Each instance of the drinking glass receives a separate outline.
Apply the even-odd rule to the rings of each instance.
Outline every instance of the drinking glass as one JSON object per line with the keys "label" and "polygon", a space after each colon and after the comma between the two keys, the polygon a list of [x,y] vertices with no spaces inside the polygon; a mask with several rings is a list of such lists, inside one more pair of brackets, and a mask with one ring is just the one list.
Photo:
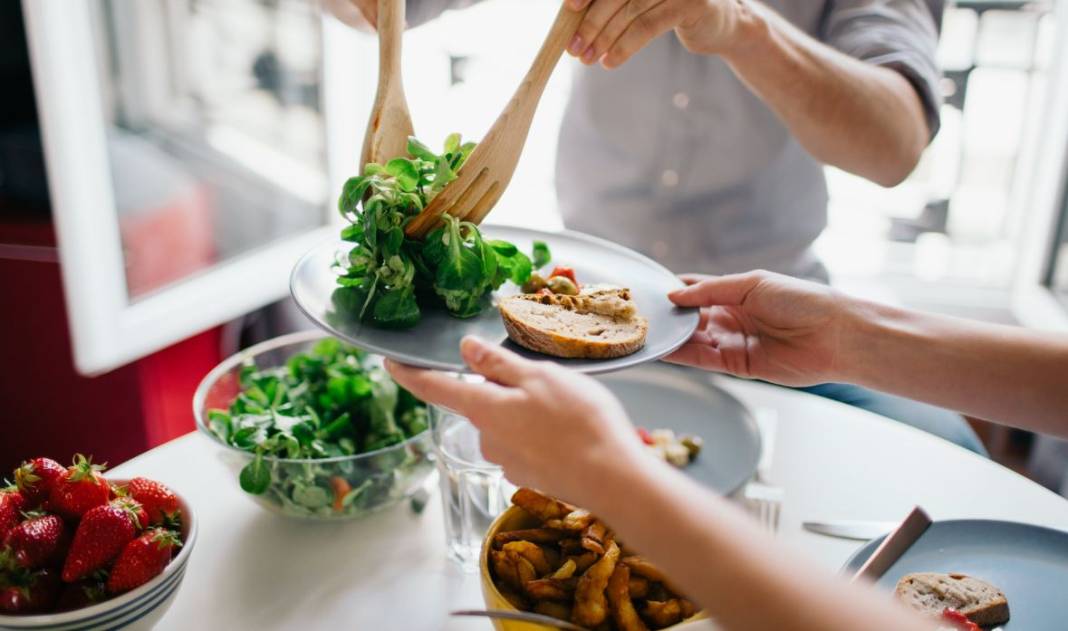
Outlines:
{"label": "drinking glass", "polygon": [[492,521],[507,507],[508,497],[514,488],[504,478],[500,467],[485,460],[480,450],[478,429],[465,417],[438,406],[430,406],[430,422],[444,510],[445,533],[448,557],[458,563],[465,572],[478,571],[478,562],[482,540]]}

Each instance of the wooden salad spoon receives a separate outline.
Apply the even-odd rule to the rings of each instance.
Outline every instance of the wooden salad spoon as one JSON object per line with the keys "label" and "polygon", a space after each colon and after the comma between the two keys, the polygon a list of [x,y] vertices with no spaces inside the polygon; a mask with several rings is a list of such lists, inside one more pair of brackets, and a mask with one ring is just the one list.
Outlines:
{"label": "wooden salad spoon", "polygon": [[442,189],[426,208],[406,225],[406,234],[412,238],[422,238],[439,223],[441,215],[447,212],[453,216],[477,224],[481,222],[500,198],[513,175],[531,125],[534,113],[548,81],[567,45],[572,39],[588,9],[574,11],[562,2],[561,8],[531,67],[511,99],[488,132],[468,158],[455,180]]}
{"label": "wooden salad spoon", "polygon": [[402,41],[405,24],[405,0],[378,0],[377,28],[379,40],[379,75],[376,95],[361,152],[360,169],[370,162],[384,164],[391,159],[408,155],[407,148],[409,136],[415,135],[403,88],[401,62]]}

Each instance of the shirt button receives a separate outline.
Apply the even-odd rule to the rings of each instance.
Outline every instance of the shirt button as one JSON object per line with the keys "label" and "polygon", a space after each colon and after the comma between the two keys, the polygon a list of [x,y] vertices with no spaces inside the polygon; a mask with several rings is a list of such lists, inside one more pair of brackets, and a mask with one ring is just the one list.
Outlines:
{"label": "shirt button", "polygon": [[679,176],[677,172],[669,169],[662,172],[660,179],[661,183],[664,187],[675,187],[679,182]]}
{"label": "shirt button", "polygon": [[682,110],[687,109],[690,100],[688,95],[683,92],[678,92],[674,94],[672,100],[673,104],[677,109]]}

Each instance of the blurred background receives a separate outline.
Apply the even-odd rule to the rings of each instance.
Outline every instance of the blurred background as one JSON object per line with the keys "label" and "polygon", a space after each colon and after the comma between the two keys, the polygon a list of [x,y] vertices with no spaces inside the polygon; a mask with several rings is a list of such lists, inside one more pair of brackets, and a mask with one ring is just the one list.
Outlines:
{"label": "blurred background", "polygon": [[[332,232],[334,196],[344,178],[356,172],[358,149],[375,86],[378,47],[372,35],[343,26],[310,0],[77,0],[61,14],[39,8],[24,15],[20,2],[0,3],[0,82],[0,281],[5,291],[0,341],[4,359],[0,393],[14,437],[0,444],[0,468],[44,447],[61,454],[87,448],[114,463],[192,429],[189,401],[200,376],[237,348],[307,324],[285,299],[287,268],[307,244]],[[1068,206],[1065,202],[1066,165],[1046,159],[1068,144],[1048,103],[1059,81],[1054,63],[1063,37],[1055,0],[1029,2],[958,0],[945,10],[940,52],[945,100],[941,130],[916,171],[903,184],[888,190],[830,168],[830,225],[817,244],[836,285],[850,292],[906,306],[998,322],[1068,329]],[[453,130],[477,140],[510,97],[553,18],[555,0],[491,0],[413,29],[405,39],[404,83],[419,137],[436,146]],[[561,228],[553,186],[553,167],[572,61],[562,63],[544,96],[514,180],[490,220],[545,229]],[[1061,492],[1068,493],[1068,448],[1062,442],[974,422],[995,458]],[[42,128],[53,150],[46,165]],[[498,29],[505,22],[526,24],[524,29]],[[62,224],[62,250],[57,248],[56,223]]]}

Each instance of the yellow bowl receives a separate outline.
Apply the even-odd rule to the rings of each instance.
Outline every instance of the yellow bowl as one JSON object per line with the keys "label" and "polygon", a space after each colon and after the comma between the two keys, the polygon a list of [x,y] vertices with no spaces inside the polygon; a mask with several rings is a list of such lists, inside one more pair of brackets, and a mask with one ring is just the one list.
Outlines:
{"label": "yellow bowl", "polygon": [[[493,580],[489,565],[489,552],[494,536],[499,532],[538,527],[541,522],[517,506],[511,506],[494,521],[489,528],[481,548],[479,563],[482,592],[487,609],[491,609],[518,611],[498,590]],[[497,631],[545,631],[545,626],[525,622],[493,619],[493,625]],[[691,623],[706,618],[702,610],[690,618],[665,629],[680,631]]]}

